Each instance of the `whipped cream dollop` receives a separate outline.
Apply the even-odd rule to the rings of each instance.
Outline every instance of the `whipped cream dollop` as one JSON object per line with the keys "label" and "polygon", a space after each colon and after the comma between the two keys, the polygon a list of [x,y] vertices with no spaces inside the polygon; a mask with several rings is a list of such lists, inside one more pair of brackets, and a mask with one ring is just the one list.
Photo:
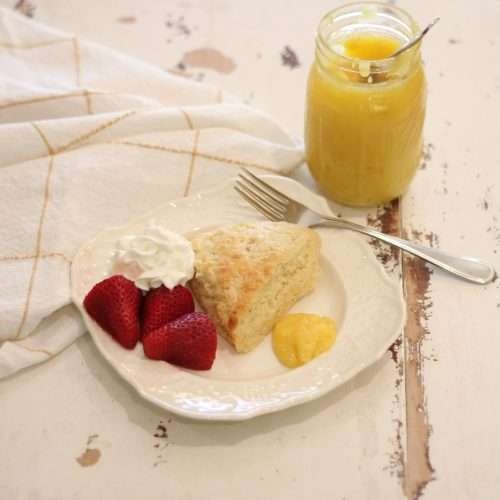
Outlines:
{"label": "whipped cream dollop", "polygon": [[179,234],[166,229],[151,222],[142,233],[128,235],[117,240],[114,258],[114,269],[134,281],[137,287],[143,290],[147,290],[164,285],[170,289],[179,284],[183,285],[194,276],[194,253],[191,243],[185,238]]}

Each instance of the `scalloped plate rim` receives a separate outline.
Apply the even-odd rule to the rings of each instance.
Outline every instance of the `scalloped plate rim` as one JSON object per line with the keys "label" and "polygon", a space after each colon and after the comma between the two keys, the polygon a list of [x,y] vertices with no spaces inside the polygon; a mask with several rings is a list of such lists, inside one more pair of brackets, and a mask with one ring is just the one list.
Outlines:
{"label": "scalloped plate rim", "polygon": [[[394,279],[390,277],[375,256],[368,243],[359,236],[342,230],[330,229],[334,231],[342,231],[346,237],[357,241],[358,245],[362,248],[372,267],[378,271],[379,278],[392,289],[395,295],[399,298],[400,314],[399,326],[370,358],[354,366],[349,370],[331,380],[329,385],[325,384],[321,387],[295,398],[289,397],[278,402],[274,401],[265,406],[256,404],[254,408],[241,412],[222,411],[218,413],[205,414],[195,410],[188,410],[167,402],[149,392],[135,379],[122,371],[119,365],[113,358],[110,352],[103,347],[96,330],[106,335],[88,315],[79,300],[75,288],[77,266],[71,265],[71,293],[73,301],[82,316],[93,341],[98,350],[119,376],[132,386],[138,395],[155,405],[189,419],[216,421],[243,421],[262,415],[276,412],[314,400],[339,387],[358,374],[381,359],[395,340],[399,337],[406,320],[406,306],[399,283]],[[180,198],[166,202],[131,219],[126,224],[110,227],[100,232],[80,247],[73,258],[73,262],[78,262],[85,251],[92,247],[107,234],[115,232],[122,232],[132,225],[148,218],[153,217],[155,213],[167,207],[178,208],[189,205],[195,200],[199,201],[224,191],[234,183],[233,179],[220,186],[202,191],[185,198]],[[289,181],[289,178],[272,175],[265,176]],[[284,373],[272,378],[280,377],[288,373]],[[222,385],[228,381],[222,380]]]}

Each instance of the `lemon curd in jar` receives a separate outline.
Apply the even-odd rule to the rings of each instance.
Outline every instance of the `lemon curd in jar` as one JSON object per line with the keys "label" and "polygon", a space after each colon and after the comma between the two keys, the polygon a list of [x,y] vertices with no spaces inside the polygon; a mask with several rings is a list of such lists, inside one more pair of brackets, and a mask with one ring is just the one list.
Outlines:
{"label": "lemon curd in jar", "polygon": [[305,129],[306,157],[310,171],[324,193],[337,202],[353,206],[371,206],[387,202],[406,191],[418,167],[422,148],[422,132],[425,114],[426,84],[418,45],[395,57],[390,56],[419,33],[419,29],[407,13],[393,6],[376,3],[348,4],[328,14],[322,20],[318,30],[315,61],[309,75]]}

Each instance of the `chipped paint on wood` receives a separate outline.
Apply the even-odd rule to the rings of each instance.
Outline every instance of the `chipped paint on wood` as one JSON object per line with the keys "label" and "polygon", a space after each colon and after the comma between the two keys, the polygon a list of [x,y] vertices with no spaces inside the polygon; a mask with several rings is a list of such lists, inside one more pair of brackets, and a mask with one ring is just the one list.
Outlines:
{"label": "chipped paint on wood", "polygon": [[441,183],[443,194],[448,195],[447,178],[448,168],[449,166],[447,162],[442,163],[442,178]]}
{"label": "chipped paint on wood", "polygon": [[480,208],[485,211],[488,211],[490,206],[491,191],[493,186],[489,185],[486,189],[482,200],[481,201]]}
{"label": "chipped paint on wood", "polygon": [[438,235],[431,231],[425,231],[414,229],[412,229],[411,232],[412,239],[413,241],[417,240],[421,242],[427,243],[429,247],[439,247],[439,239]]}
{"label": "chipped paint on wood", "polygon": [[96,448],[87,448],[80,456],[75,459],[82,467],[87,467],[95,465],[100,459],[101,455],[101,451]]}
{"label": "chipped paint on wood", "polygon": [[135,16],[122,16],[118,18],[117,17],[117,22],[121,23],[122,24],[132,24],[136,23],[137,20]]}
{"label": "chipped paint on wood", "polygon": [[398,338],[391,346],[389,349],[390,354],[393,361],[397,366],[399,364],[400,356],[399,354],[401,345],[401,338]]}
{"label": "chipped paint on wood", "polygon": [[[389,464],[388,468],[391,475],[397,477],[401,484],[404,482],[405,461],[405,457],[403,445],[403,422],[401,418],[394,418],[393,420],[396,426],[396,431],[393,443],[394,448],[389,457]],[[394,406],[400,407],[400,401],[399,394],[397,391],[395,398],[393,401]]]}
{"label": "chipped paint on wood", "polygon": [[233,72],[236,68],[236,64],[233,59],[232,59],[218,50],[213,48],[204,47],[202,48],[196,49],[185,53],[181,62],[186,66],[198,68],[205,68],[210,69],[222,74],[228,74]]}
{"label": "chipped paint on wood", "polygon": [[[395,425],[395,436],[393,440],[393,450],[389,457],[389,472],[401,480],[404,493],[408,498],[415,499],[419,498],[425,487],[434,477],[434,470],[430,462],[429,447],[429,439],[431,431],[426,406],[423,376],[423,357],[421,349],[424,338],[429,334],[427,323],[432,305],[429,298],[430,277],[432,272],[422,260],[405,255],[400,262],[401,252],[397,248],[389,246],[374,239],[371,243],[377,255],[388,271],[393,271],[402,265],[403,284],[408,312],[408,317],[404,332],[404,345],[401,337],[390,347],[389,353],[397,368],[392,414]],[[396,199],[382,207],[378,208],[374,217],[368,217],[368,223],[382,232],[398,236],[401,235],[401,218],[400,201]],[[423,242],[432,247],[439,245],[439,239],[436,233],[414,229],[403,233],[404,237]],[[404,425],[401,413],[402,402],[401,397],[405,398],[406,421]],[[426,161],[430,160],[433,145],[429,143],[425,157]]]}
{"label": "chipped paint on wood", "polygon": [[294,69],[300,66],[300,62],[296,53],[291,47],[287,45],[283,49],[281,53],[281,61],[283,66],[287,66],[291,69]]}
{"label": "chipped paint on wood", "polygon": [[197,29],[197,27],[192,28],[186,23],[184,15],[181,15],[176,17],[169,13],[165,22],[165,27],[170,31],[173,36],[189,37],[194,29]]}
{"label": "chipped paint on wood", "polygon": [[421,162],[420,167],[421,170],[425,170],[427,168],[428,164],[432,158],[432,155],[435,148],[433,143],[429,142],[424,145],[422,153],[422,158]]}
{"label": "chipped paint on wood", "polygon": [[159,465],[167,462],[165,451],[169,444],[168,439],[169,437],[167,427],[166,428],[167,423],[171,423],[173,419],[168,418],[167,422],[160,420],[153,435],[157,440],[153,446],[156,450],[157,454],[155,458],[155,462],[153,463],[153,467],[157,467]]}
{"label": "chipped paint on wood", "polygon": [[429,290],[432,271],[421,259],[405,256],[403,260],[403,281],[407,305],[407,323],[405,327],[404,361],[405,367],[406,419],[407,434],[406,445],[406,458],[404,480],[404,491],[406,496],[411,499],[416,499],[420,497],[428,483],[434,479],[434,469],[430,461],[429,442],[431,428],[428,417],[425,395],[425,387],[423,377],[423,362],[422,345],[425,338],[429,333],[427,322],[432,304],[429,298]]}
{"label": "chipped paint on wood", "polygon": [[[404,426],[403,419],[402,397],[404,374],[403,358],[401,355],[402,337],[399,337],[390,347],[388,351],[396,367],[396,376],[391,410],[392,420],[395,426],[394,436],[391,440],[393,448],[389,456],[388,470],[391,475],[396,477],[403,484],[405,468],[405,455],[403,443]],[[374,216],[368,216],[367,223],[371,226],[382,232],[396,236],[401,236],[400,211],[400,200],[396,199],[384,206],[378,207]],[[374,249],[377,257],[389,272],[400,271],[400,251],[395,247],[390,246],[378,240],[372,239],[368,241]]]}
{"label": "chipped paint on wood", "polygon": [[[398,198],[377,209],[375,216],[369,216],[367,220],[368,224],[381,232],[397,236],[400,235],[400,203]],[[400,250],[395,247],[375,239],[371,239],[370,243],[375,250],[377,257],[384,265],[388,271],[393,271],[399,262]]]}
{"label": "chipped paint on wood", "polygon": [[155,437],[162,439],[164,439],[168,438],[168,435],[166,427],[161,423],[157,426],[154,436]]}
{"label": "chipped paint on wood", "polygon": [[403,422],[402,393],[404,390],[404,371],[403,358],[401,355],[402,337],[399,337],[392,345],[389,349],[390,356],[396,367],[397,371],[394,387],[394,393],[392,401],[392,420],[395,425],[395,436],[391,440],[393,449],[389,456],[389,464],[388,468],[391,475],[397,477],[399,481],[403,484],[405,468],[405,456],[403,442],[404,426]]}
{"label": "chipped paint on wood", "polygon": [[94,440],[98,438],[98,434],[93,434],[88,437],[85,450],[80,456],[75,459],[82,467],[87,467],[95,465],[100,459],[101,455],[101,451],[97,448],[90,448],[90,446]]}

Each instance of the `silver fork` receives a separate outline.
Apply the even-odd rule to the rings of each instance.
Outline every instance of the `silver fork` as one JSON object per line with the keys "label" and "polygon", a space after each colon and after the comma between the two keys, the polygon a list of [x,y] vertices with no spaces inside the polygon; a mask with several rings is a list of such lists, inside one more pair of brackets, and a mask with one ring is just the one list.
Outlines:
{"label": "silver fork", "polygon": [[455,257],[436,249],[426,247],[401,238],[386,234],[369,227],[360,225],[340,218],[321,216],[297,201],[293,200],[269,184],[246,169],[243,169],[235,183],[234,188],[245,200],[267,218],[273,221],[284,221],[310,227],[320,225],[328,225],[338,228],[352,230],[380,240],[418,257],[452,274],[477,284],[488,284],[496,277],[495,269],[487,263],[472,257]]}

